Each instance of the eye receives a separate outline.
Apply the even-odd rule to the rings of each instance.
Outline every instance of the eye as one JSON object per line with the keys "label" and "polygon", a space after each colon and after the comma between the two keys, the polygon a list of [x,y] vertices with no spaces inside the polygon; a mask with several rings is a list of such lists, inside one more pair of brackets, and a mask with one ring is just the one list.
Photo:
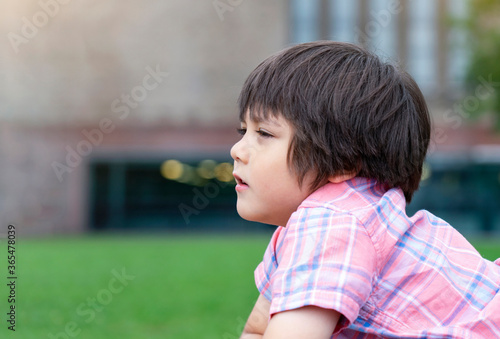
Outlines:
{"label": "eye", "polygon": [[237,128],[236,130],[238,134],[243,135],[241,136],[245,135],[246,131],[246,128]]}
{"label": "eye", "polygon": [[259,128],[256,132],[261,136],[267,138],[273,137],[273,135],[265,130],[261,128]]}

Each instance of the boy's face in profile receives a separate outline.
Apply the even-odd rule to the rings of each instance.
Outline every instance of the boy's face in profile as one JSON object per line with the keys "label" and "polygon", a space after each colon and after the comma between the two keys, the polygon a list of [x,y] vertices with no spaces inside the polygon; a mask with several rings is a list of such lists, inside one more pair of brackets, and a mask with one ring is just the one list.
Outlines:
{"label": "boy's face in profile", "polygon": [[237,211],[241,217],[248,220],[277,225],[285,226],[291,215],[305,198],[310,194],[308,188],[311,181],[305,178],[302,187],[299,186],[297,176],[288,168],[287,155],[290,142],[293,135],[293,130],[289,123],[281,116],[261,121],[253,121],[249,119],[247,113],[239,131],[243,135],[241,140],[234,145],[231,150],[231,155],[234,160],[234,176],[237,182],[236,189],[238,198],[237,203]]}

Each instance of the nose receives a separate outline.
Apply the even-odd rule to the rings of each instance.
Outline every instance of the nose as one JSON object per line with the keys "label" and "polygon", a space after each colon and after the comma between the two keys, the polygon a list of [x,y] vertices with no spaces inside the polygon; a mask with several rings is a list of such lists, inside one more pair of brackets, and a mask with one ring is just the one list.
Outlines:
{"label": "nose", "polygon": [[248,158],[247,151],[246,151],[244,138],[240,140],[232,146],[230,153],[232,158],[236,161],[240,161],[244,163],[247,162]]}

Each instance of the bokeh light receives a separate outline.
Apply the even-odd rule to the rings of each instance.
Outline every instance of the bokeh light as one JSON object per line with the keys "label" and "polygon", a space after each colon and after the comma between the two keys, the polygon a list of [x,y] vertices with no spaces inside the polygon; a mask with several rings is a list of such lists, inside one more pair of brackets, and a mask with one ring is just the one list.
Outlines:
{"label": "bokeh light", "polygon": [[171,159],[164,162],[161,166],[161,172],[162,176],[166,178],[166,179],[175,180],[179,179],[183,174],[183,164],[177,160],[175,160]]}
{"label": "bokeh light", "polygon": [[235,179],[234,178],[232,174],[233,170],[233,165],[229,163],[225,162],[226,163],[221,163],[215,168],[214,172],[217,179],[222,182],[230,182]]}
{"label": "bokeh light", "polygon": [[430,178],[432,174],[432,171],[430,167],[427,163],[425,163],[423,164],[421,180],[423,182]]}
{"label": "bokeh light", "polygon": [[213,179],[215,176],[215,169],[217,165],[217,162],[213,160],[209,159],[200,162],[198,167],[196,171],[201,178],[208,179]]}

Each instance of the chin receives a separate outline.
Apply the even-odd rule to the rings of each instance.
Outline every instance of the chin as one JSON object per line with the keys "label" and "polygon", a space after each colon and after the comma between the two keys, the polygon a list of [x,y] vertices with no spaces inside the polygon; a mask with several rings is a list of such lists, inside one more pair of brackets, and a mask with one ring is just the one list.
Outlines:
{"label": "chin", "polygon": [[263,218],[263,216],[253,213],[247,209],[238,206],[237,209],[237,211],[240,217],[248,221],[264,223],[269,223],[269,221],[264,220],[267,218]]}
{"label": "chin", "polygon": [[238,214],[244,219],[248,221],[261,223],[270,225],[279,226],[286,226],[277,223],[269,218],[264,218],[266,217],[259,216],[252,214],[245,214],[238,211]]}
{"label": "chin", "polygon": [[238,213],[240,217],[248,221],[256,222],[260,222],[260,220],[253,215],[249,213],[245,213],[238,210]]}

